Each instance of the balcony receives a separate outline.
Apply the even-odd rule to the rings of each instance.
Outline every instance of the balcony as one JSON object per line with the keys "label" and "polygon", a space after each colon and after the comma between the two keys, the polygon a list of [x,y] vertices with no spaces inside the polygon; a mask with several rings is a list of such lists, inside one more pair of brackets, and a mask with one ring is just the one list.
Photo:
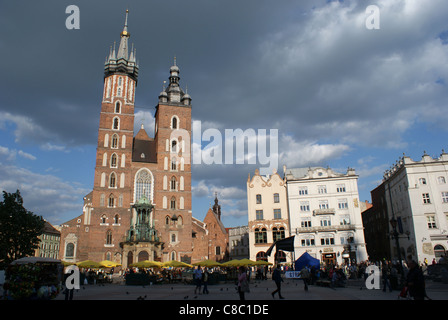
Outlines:
{"label": "balcony", "polygon": [[356,230],[355,225],[348,224],[346,225],[340,225],[322,226],[310,227],[296,228],[296,234],[303,233],[310,233],[329,232],[344,231],[348,231],[352,230],[352,231]]}
{"label": "balcony", "polygon": [[333,216],[336,212],[337,211],[333,208],[329,208],[327,209],[317,209],[313,210],[313,216],[320,215],[324,215],[333,214]]}

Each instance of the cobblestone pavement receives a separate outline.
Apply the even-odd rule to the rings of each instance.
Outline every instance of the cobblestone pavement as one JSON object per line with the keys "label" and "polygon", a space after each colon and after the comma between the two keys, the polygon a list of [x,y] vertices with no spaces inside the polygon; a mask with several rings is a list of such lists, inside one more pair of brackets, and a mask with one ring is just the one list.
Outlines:
{"label": "cobblestone pavement", "polygon": [[[235,285],[228,283],[208,286],[209,294],[194,294],[194,285],[176,284],[163,284],[147,286],[129,286],[122,284],[88,285],[81,286],[80,290],[75,290],[73,300],[170,300],[198,301],[215,300],[240,300]],[[310,286],[308,291],[304,291],[304,286],[302,281],[289,279],[285,279],[282,285],[282,295],[288,300],[397,300],[399,291],[385,292],[381,290],[367,290],[362,281],[349,281],[346,287],[342,288],[334,288],[314,286]],[[251,292],[246,294],[246,299],[248,302],[259,301],[279,300],[277,294],[274,300],[270,293],[275,289],[275,283],[271,280],[263,281],[252,281],[250,285]],[[434,300],[448,300],[448,284],[428,281],[427,284],[427,295]],[[64,300],[64,295],[61,293],[55,300]]]}

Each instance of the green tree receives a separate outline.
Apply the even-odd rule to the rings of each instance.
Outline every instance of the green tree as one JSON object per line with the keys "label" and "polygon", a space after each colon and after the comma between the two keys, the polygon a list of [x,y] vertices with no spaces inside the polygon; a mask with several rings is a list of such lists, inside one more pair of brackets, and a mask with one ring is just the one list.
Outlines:
{"label": "green tree", "polygon": [[20,194],[19,189],[14,193],[8,193],[3,190],[3,200],[0,204],[0,262],[4,266],[17,259],[27,256],[32,256],[38,247],[40,241],[38,236],[42,234],[44,226],[44,221],[42,217],[34,214],[23,207],[23,199]]}

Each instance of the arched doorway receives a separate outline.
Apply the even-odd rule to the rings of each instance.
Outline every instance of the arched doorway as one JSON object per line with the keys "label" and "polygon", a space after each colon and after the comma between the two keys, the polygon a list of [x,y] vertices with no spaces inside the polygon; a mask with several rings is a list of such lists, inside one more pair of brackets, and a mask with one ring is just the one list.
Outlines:
{"label": "arched doorway", "polygon": [[258,252],[256,256],[256,261],[262,260],[263,261],[268,261],[267,257],[265,252]]}
{"label": "arched doorway", "polygon": [[149,260],[149,255],[147,251],[141,251],[138,255],[138,262],[145,261],[145,260]]}
{"label": "arched doorway", "polygon": [[286,255],[283,251],[279,250],[276,255],[275,260],[277,263],[281,263],[286,262]]}
{"label": "arched doorway", "polygon": [[127,257],[127,266],[131,265],[133,262],[133,253],[130,251],[129,250]]}
{"label": "arched doorway", "polygon": [[439,258],[445,255],[446,252],[445,248],[441,245],[435,245],[434,248],[434,253],[436,258]]}

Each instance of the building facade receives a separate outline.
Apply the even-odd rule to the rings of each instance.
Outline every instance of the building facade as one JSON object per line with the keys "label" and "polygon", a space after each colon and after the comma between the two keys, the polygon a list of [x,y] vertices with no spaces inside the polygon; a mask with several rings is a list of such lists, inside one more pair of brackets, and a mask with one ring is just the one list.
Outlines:
{"label": "building facade", "polygon": [[[267,256],[266,252],[275,241],[289,237],[288,212],[288,206],[286,194],[286,181],[276,172],[269,176],[260,176],[259,170],[255,170],[255,175],[251,178],[249,173],[247,184],[248,218],[249,248],[249,258],[252,260],[265,260],[274,263],[274,255]],[[278,262],[291,262],[291,257],[288,252],[279,251]]]}
{"label": "building facade", "polygon": [[[433,158],[425,153],[420,161],[415,161],[405,155],[397,161],[392,168],[385,173],[381,187],[384,191],[383,197],[387,206],[387,219],[396,221],[396,230],[398,234],[398,246],[395,238],[389,234],[389,244],[392,259],[405,259],[410,255],[413,259],[423,262],[427,260],[430,264],[433,259],[437,259],[446,254],[448,239],[448,154],[443,151],[439,158]],[[392,224],[389,225],[389,233],[393,230]]]}
{"label": "building facade", "polygon": [[159,261],[177,260],[189,263],[195,262],[193,252],[194,244],[193,233],[199,222],[192,217],[191,190],[190,142],[191,132],[191,98],[180,86],[180,70],[175,60],[169,71],[168,85],[159,95],[155,115],[155,131],[153,137],[149,136],[143,125],[134,137],[133,133],[136,90],[139,70],[134,49],[129,50],[128,12],[126,12],[125,25],[121,33],[118,51],[112,48],[104,66],[104,84],[100,114],[93,189],[84,199],[83,214],[61,225],[61,239],[60,258],[67,261],[80,261],[88,259],[98,261],[106,259],[118,262],[125,267],[132,263],[148,259]]}
{"label": "building facade", "polygon": [[221,220],[221,209],[216,193],[215,195],[215,202],[212,208],[209,209],[203,221],[201,221],[193,217],[193,228],[192,232],[193,242],[193,261],[201,261],[209,259],[220,262],[228,261],[229,255],[229,238],[228,233]]}
{"label": "building facade", "polygon": [[306,252],[328,265],[332,265],[344,263],[355,263],[367,260],[367,256],[362,223],[357,181],[358,177],[353,169],[349,168],[345,174],[338,173],[329,168],[314,167],[314,168],[285,169],[285,177],[287,188],[287,196],[289,211],[289,222],[291,235],[295,235],[295,255],[296,259]]}
{"label": "building facade", "polygon": [[370,261],[391,261],[390,233],[391,231],[390,219],[388,214],[386,196],[384,187],[384,183],[378,186],[378,187],[371,191],[372,206],[362,212],[362,218],[367,251]]}
{"label": "building facade", "polygon": [[50,224],[49,222],[45,221],[45,222],[42,234],[39,237],[40,240],[38,249],[35,250],[35,256],[38,257],[50,258],[59,259],[59,255],[60,239],[61,235],[60,231]]}
{"label": "building facade", "polygon": [[249,230],[247,226],[240,226],[236,227],[228,228],[229,240],[229,260],[238,259],[245,259],[245,258],[249,259],[249,249],[250,245],[249,240]]}

